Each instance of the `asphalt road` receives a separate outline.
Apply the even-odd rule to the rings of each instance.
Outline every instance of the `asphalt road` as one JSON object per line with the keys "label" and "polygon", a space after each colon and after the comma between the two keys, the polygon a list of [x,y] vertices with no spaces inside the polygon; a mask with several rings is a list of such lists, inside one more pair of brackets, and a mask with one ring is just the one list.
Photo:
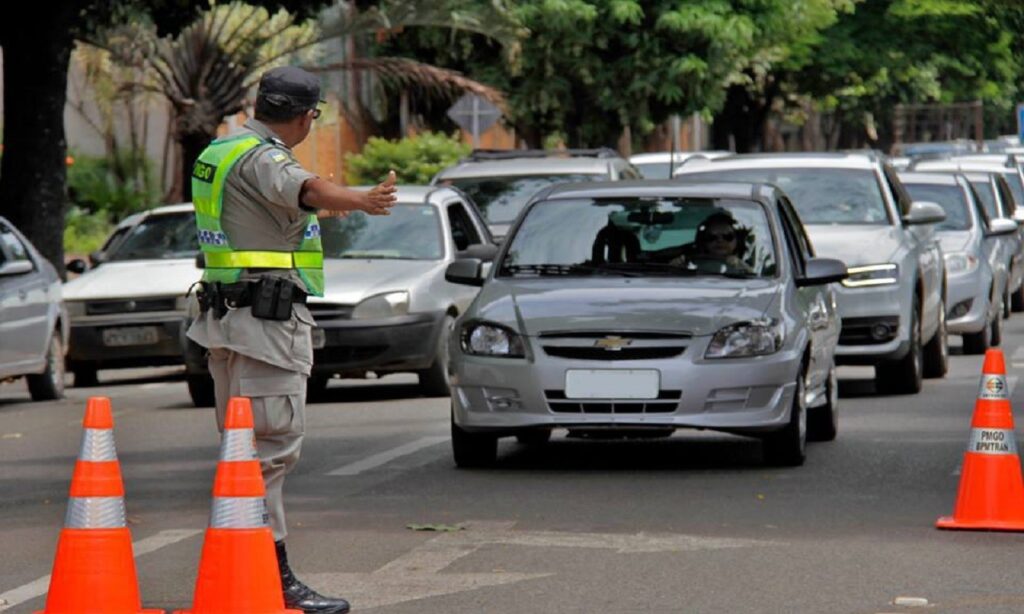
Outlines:
{"label": "asphalt road", "polygon": [[[455,470],[449,453],[447,399],[418,397],[412,378],[398,376],[375,382],[333,382],[329,402],[309,405],[304,456],[287,483],[291,559],[301,578],[318,589],[349,597],[355,610],[382,614],[480,612],[888,613],[893,612],[995,613],[1024,611],[1021,534],[937,531],[935,519],[952,511],[979,380],[981,357],[954,355],[948,378],[928,381],[922,395],[901,397],[875,395],[866,369],[842,370],[840,435],[836,442],[812,444],[805,467],[784,469],[762,467],[758,441],[692,431],[653,441],[577,441],[558,435],[548,446],[534,449],[503,442],[497,469]],[[32,404],[22,382],[0,386],[0,597],[0,609],[13,613],[40,610],[66,505],[69,480],[81,439],[80,420],[88,395],[111,396],[143,601],[147,607],[171,609],[190,606],[219,443],[210,410],[192,408],[179,373],[166,370],[103,371],[99,388],[71,389],[65,401]],[[1024,317],[1017,315],[1006,325],[1004,346],[1015,408],[1024,401],[1016,376],[1024,366]]]}

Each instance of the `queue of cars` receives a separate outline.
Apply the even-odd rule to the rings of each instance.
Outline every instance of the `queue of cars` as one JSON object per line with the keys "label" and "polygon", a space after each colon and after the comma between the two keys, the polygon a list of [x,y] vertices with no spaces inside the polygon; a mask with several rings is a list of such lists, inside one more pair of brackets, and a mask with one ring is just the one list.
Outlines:
{"label": "queue of cars", "polygon": [[[374,217],[358,213],[322,221],[327,295],[308,304],[316,322],[310,396],[322,393],[331,378],[407,372],[417,373],[424,394],[452,396],[452,446],[458,466],[482,466],[495,461],[501,436],[536,445],[548,441],[553,429],[567,429],[571,437],[663,437],[680,428],[710,429],[762,438],[766,462],[783,465],[802,464],[807,441],[833,439],[838,431],[837,364],[872,365],[882,393],[916,393],[925,377],[943,377],[948,367],[948,334],[961,334],[968,354],[1000,343],[1002,318],[1024,307],[1024,245],[1015,186],[1024,172],[1014,156],[908,162],[899,174],[886,157],[872,153],[735,155],[719,152],[635,159],[673,173],[673,179],[639,181],[641,170],[611,150],[600,150],[478,152],[439,173],[429,186],[401,186],[392,216]],[[186,204],[158,208],[123,220],[100,251],[68,266],[82,275],[64,285],[62,306],[49,321],[50,346],[39,345],[30,370],[37,384],[67,365],[78,385],[94,385],[98,368],[185,363],[190,394],[197,405],[211,405],[214,396],[202,349],[186,340],[188,288],[200,275],[192,207]],[[26,267],[7,267],[14,248],[0,242],[0,285]]]}

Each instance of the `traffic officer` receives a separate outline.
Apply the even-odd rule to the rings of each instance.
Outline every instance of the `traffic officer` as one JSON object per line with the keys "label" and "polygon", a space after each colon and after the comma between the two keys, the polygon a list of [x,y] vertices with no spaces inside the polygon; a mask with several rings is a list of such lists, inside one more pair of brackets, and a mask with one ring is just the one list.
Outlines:
{"label": "traffic officer", "polygon": [[324,285],[318,211],[338,215],[351,211],[385,216],[396,199],[393,170],[385,181],[367,192],[344,189],[302,168],[290,149],[307,138],[313,121],[319,116],[320,79],[298,67],[279,67],[263,73],[258,87],[254,118],[237,131],[209,144],[193,168],[192,187],[200,244],[205,260],[203,280],[193,306],[199,312],[186,334],[209,351],[208,364],[215,386],[217,428],[222,431],[228,398],[238,396],[251,398],[257,447],[265,482],[270,524],[275,540],[286,606],[309,613],[340,614],[350,611],[346,600],[321,596],[298,580],[289,568],[284,542],[287,533],[282,498],[283,479],[298,461],[305,427],[304,409],[306,384],[312,365],[311,327],[315,324],[305,304],[307,295],[323,296]]}

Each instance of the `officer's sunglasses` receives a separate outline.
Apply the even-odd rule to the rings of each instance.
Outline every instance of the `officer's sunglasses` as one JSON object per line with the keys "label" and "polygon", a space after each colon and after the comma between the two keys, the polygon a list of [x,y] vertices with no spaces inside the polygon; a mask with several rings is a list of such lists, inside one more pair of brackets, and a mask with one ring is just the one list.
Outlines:
{"label": "officer's sunglasses", "polygon": [[311,109],[312,115],[313,120],[319,119],[322,113],[321,109],[317,108]]}

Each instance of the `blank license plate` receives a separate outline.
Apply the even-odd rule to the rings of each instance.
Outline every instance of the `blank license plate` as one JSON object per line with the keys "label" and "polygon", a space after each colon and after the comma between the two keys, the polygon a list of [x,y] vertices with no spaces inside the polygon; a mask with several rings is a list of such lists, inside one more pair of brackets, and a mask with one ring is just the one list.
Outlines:
{"label": "blank license plate", "polygon": [[312,345],[313,349],[321,349],[325,347],[326,343],[326,333],[324,329],[318,328],[313,328],[311,332],[312,332]]}
{"label": "blank license plate", "polygon": [[102,330],[102,340],[104,345],[111,347],[149,345],[158,343],[159,339],[158,327],[144,326],[142,327],[133,327],[113,328]]}
{"label": "blank license plate", "polygon": [[660,371],[651,369],[637,370],[596,369],[592,370],[567,370],[565,378],[565,393],[567,398],[578,399],[653,399],[658,397],[660,385]]}

